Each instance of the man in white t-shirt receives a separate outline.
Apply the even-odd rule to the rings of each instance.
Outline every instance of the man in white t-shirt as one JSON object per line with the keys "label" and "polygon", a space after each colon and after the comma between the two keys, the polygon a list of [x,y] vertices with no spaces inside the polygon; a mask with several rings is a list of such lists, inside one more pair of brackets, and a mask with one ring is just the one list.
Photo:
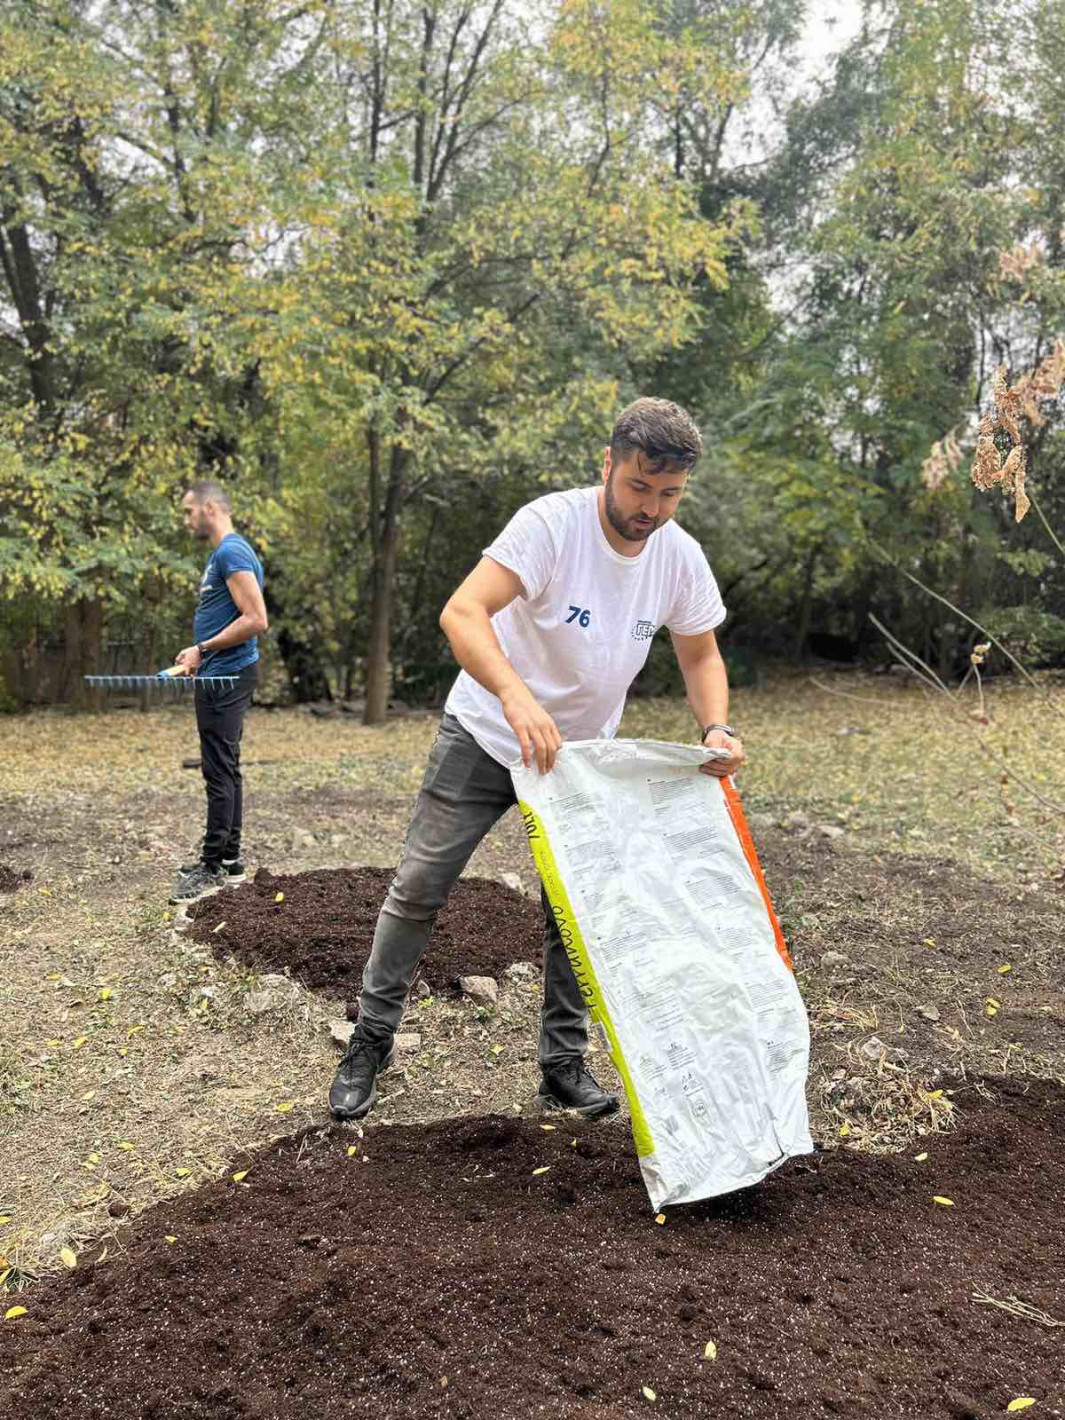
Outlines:
{"label": "man in white t-shirt", "polygon": [[[445,606],[440,621],[462,670],[452,690],[420,791],[402,860],[380,913],[360,995],[359,1018],[329,1095],[331,1111],[340,1119],[360,1118],[376,1100],[376,1078],[390,1063],[409,987],[435,917],[478,843],[516,799],[508,766],[519,760],[549,774],[562,741],[614,736],[630,684],[644,663],[655,632],[668,627],[703,743],[728,752],[702,767],[707,774],[730,775],[744,760],[742,743],[727,722],[728,683],[714,633],[726,614],[713,574],[698,543],[671,521],[703,446],[691,417],[670,401],[643,398],[621,412],[605,454],[601,486],[547,495],[519,510]],[[617,1111],[618,1097],[602,1089],[585,1066],[588,1015],[545,897],[544,992],[539,1053],[542,1107],[575,1109],[590,1119]]]}

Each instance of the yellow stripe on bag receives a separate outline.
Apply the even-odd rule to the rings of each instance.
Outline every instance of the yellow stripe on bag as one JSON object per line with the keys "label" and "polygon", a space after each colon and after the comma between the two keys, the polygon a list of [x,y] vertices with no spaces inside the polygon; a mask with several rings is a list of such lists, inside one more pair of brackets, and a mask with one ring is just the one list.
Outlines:
{"label": "yellow stripe on bag", "polygon": [[534,859],[557,923],[562,941],[580,989],[593,1019],[601,1024],[607,1036],[611,1057],[623,1083],[629,1103],[635,1147],[639,1158],[654,1154],[654,1142],[600,988],[578,924],[558,869],[554,854],[540,818],[525,801],[518,802]]}

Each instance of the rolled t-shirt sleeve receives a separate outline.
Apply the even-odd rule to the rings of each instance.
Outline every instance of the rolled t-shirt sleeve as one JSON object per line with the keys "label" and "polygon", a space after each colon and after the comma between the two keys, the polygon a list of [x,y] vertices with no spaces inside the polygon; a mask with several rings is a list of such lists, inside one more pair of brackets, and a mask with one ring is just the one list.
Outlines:
{"label": "rolled t-shirt sleeve", "polygon": [[678,594],[665,623],[669,630],[679,635],[694,636],[716,629],[725,619],[726,610],[714,576],[704,554],[696,547],[683,573]]}
{"label": "rolled t-shirt sleeve", "polygon": [[518,576],[522,583],[526,600],[535,600],[545,589],[558,562],[558,545],[550,525],[534,505],[527,505],[516,513],[492,543],[483,549],[483,553]]}
{"label": "rolled t-shirt sleeve", "polygon": [[221,544],[215,555],[216,564],[223,581],[227,581],[230,576],[239,571],[249,571],[258,576],[258,568],[255,557],[250,548],[240,541],[234,539]]}

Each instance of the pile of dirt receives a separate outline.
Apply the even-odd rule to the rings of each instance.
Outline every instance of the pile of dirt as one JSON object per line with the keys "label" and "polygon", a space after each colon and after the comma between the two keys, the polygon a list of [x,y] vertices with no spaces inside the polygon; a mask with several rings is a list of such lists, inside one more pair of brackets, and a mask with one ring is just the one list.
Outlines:
{"label": "pile of dirt", "polygon": [[31,881],[32,875],[29,870],[18,872],[3,864],[0,864],[0,893],[14,893],[26,882]]}
{"label": "pile of dirt", "polygon": [[[898,1416],[922,1420],[991,1420],[1019,1396],[1035,1398],[1034,1416],[1063,1415],[1060,1330],[1065,1239],[1060,1192],[1065,1166],[1065,1091],[1052,1084],[997,1080],[958,1089],[960,1128],[904,1155],[875,1157],[841,1149],[790,1162],[761,1186],[672,1212],[656,1227],[626,1130],[492,1117],[409,1127],[314,1130],[277,1142],[232,1165],[237,1174],[154,1207],[112,1242],[105,1262],[89,1261],[23,1298],[28,1314],[0,1325],[0,1410],[11,1420],[62,1414],[66,1420],[295,1420],[351,1417],[577,1420],[588,1415],[694,1417]],[[1011,1296],[1037,1310],[1023,1316]]]}
{"label": "pile of dirt", "polygon": [[[310,989],[321,989],[335,996],[352,998],[357,994],[380,907],[394,875],[394,868],[319,869],[285,876],[260,869],[252,882],[200,901],[190,909],[191,935],[221,957],[232,955],[261,971],[288,972]],[[420,973],[435,992],[455,991],[460,976],[477,975],[500,978],[506,967],[520,960],[539,964],[544,920],[540,904],[496,881],[473,878],[460,880],[437,918]]]}

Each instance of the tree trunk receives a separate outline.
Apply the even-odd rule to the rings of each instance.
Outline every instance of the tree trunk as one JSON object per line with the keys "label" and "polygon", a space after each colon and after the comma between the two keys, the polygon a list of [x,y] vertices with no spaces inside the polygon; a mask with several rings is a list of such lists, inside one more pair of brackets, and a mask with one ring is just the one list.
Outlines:
{"label": "tree trunk", "polygon": [[64,658],[62,696],[76,711],[99,711],[101,707],[100,692],[85,685],[83,676],[100,673],[103,623],[103,603],[95,598],[83,598],[66,604],[64,616]]}
{"label": "tree trunk", "polygon": [[398,516],[394,516],[382,530],[373,560],[371,583],[371,609],[368,648],[364,721],[367,726],[385,722],[392,685],[391,645],[391,628],[399,538]]}
{"label": "tree trunk", "polygon": [[802,599],[795,643],[794,658],[797,664],[804,664],[806,647],[809,634],[812,609],[814,575],[821,548],[815,547],[808,552],[804,571],[804,581]]}
{"label": "tree trunk", "polygon": [[400,530],[399,522],[404,493],[404,482],[409,456],[408,452],[393,444],[390,451],[387,486],[383,491],[382,441],[372,425],[368,431],[370,486],[370,524],[373,547],[370,582],[370,625],[367,654],[366,697],[363,723],[369,725],[382,724],[386,717],[392,682],[391,647],[391,626],[394,601]]}

